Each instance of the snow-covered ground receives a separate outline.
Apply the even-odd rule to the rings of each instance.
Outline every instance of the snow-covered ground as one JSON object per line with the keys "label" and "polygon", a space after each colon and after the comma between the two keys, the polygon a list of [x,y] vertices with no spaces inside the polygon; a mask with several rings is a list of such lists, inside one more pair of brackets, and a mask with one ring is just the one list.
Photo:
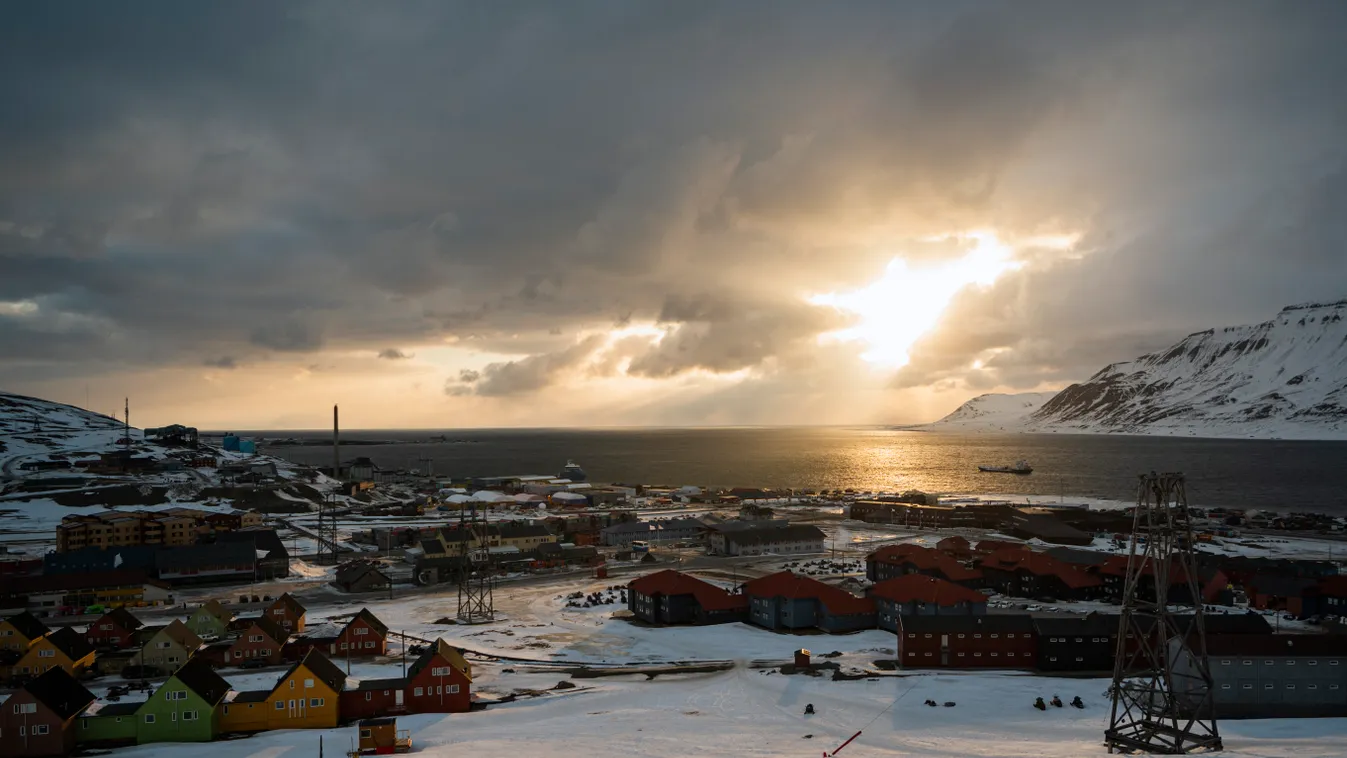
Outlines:
{"label": "snow-covered ground", "polygon": [[[740,666],[727,671],[706,674],[622,677],[575,680],[577,686],[467,714],[405,716],[398,719],[399,728],[411,730],[416,754],[505,758],[589,755],[658,758],[704,755],[743,757],[817,755],[834,750],[859,730],[860,734],[840,756],[1031,756],[1049,758],[1107,754],[1100,741],[1108,716],[1104,679],[1053,679],[1006,673],[924,674],[841,681]],[[1219,726],[1231,758],[1324,758],[1341,756],[1347,718],[1224,722]],[[348,749],[356,734],[354,726],[329,730],[279,731],[209,745],[209,753],[217,758],[293,758],[317,755],[319,737],[333,755]],[[521,688],[546,689],[563,677],[543,674],[492,674],[493,681],[517,683]],[[119,758],[162,758],[181,746],[158,744],[115,750]],[[1044,713],[1031,707],[1032,699],[1056,694],[1067,700],[1079,694],[1087,708],[1050,708]],[[954,707],[927,707],[926,699],[955,702]],[[814,715],[804,715],[805,705],[814,704]]]}

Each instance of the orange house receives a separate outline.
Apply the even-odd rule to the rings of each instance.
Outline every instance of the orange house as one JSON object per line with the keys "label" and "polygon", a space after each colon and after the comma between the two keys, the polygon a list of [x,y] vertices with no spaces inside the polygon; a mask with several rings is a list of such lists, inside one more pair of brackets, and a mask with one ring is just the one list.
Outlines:
{"label": "orange house", "polygon": [[77,677],[85,670],[92,666],[95,659],[95,651],[82,634],[76,632],[70,627],[64,627],[36,640],[32,643],[13,668],[14,673],[20,675],[37,675],[45,672],[52,668],[61,668],[73,677]]}
{"label": "orange house", "polygon": [[346,674],[319,651],[310,652],[282,677],[267,699],[268,729],[329,728],[337,726],[340,718],[339,697],[345,686]]}

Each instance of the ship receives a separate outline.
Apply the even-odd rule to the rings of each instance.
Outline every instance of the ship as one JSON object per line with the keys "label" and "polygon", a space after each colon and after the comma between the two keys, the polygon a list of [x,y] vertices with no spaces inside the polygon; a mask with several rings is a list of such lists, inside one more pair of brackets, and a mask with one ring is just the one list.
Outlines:
{"label": "ship", "polygon": [[1006,473],[1022,475],[1027,475],[1032,473],[1033,469],[1028,462],[1024,460],[1019,460],[1012,466],[979,466],[979,471],[987,473]]}
{"label": "ship", "polygon": [[586,480],[587,476],[586,472],[572,460],[568,460],[566,464],[558,474],[558,478],[563,479],[567,479],[573,482],[582,482]]}

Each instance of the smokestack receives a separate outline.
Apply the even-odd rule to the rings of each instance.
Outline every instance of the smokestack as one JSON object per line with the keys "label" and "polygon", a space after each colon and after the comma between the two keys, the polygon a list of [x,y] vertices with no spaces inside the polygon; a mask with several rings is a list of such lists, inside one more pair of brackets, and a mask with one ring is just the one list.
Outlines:
{"label": "smokestack", "polygon": [[334,404],[333,413],[333,478],[340,481],[339,442],[339,429],[338,406]]}

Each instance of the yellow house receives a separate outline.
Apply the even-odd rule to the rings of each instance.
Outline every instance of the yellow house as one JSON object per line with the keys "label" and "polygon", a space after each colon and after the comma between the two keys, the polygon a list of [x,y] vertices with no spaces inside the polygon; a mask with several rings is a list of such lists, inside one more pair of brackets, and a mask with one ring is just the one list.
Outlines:
{"label": "yellow house", "polygon": [[280,679],[267,698],[268,729],[328,728],[337,727],[340,718],[339,705],[340,694],[345,685],[346,674],[317,649],[312,649]]}
{"label": "yellow house", "polygon": [[21,675],[39,675],[54,667],[60,667],[73,677],[79,677],[82,672],[93,665],[95,658],[95,650],[83,636],[69,627],[64,627],[34,641],[13,668],[14,673]]}
{"label": "yellow house", "polygon": [[253,691],[230,692],[222,705],[220,719],[220,730],[221,734],[266,731],[269,727],[270,713],[268,699],[272,692],[268,690],[257,690]]}
{"label": "yellow house", "polygon": [[49,633],[49,628],[29,612],[25,611],[20,613],[0,620],[0,649],[20,653],[26,652],[33,642]]}

